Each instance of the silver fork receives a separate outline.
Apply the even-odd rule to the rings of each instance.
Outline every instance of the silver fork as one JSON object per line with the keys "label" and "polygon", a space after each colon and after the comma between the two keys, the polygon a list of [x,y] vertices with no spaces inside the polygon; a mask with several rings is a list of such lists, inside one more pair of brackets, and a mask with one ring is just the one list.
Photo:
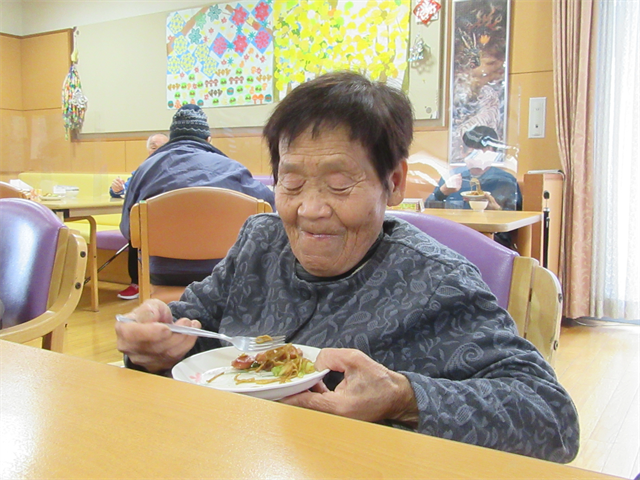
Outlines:
{"label": "silver fork", "polygon": [[[275,348],[284,344],[285,336],[279,336],[271,337],[271,339],[263,342],[257,341],[256,337],[237,336],[231,337],[218,333],[200,329],[172,324],[164,324],[173,332],[182,334],[219,339],[233,344],[238,350],[249,353],[265,351]],[[137,323],[137,321],[123,315],[116,314],[117,321],[127,323]]]}

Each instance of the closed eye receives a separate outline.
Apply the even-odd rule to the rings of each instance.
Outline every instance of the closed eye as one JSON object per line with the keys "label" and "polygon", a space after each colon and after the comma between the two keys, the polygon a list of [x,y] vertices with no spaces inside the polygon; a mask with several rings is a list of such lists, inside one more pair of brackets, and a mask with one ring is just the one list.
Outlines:
{"label": "closed eye", "polygon": [[285,193],[295,193],[300,191],[304,185],[305,181],[300,175],[294,174],[287,174],[282,176],[279,180],[278,185],[283,189]]}
{"label": "closed eye", "polygon": [[348,185],[350,186],[343,187],[331,186],[329,187],[332,192],[336,194],[345,194],[350,193],[353,188],[353,185]]}
{"label": "closed eye", "polygon": [[351,176],[343,173],[333,173],[328,175],[326,180],[328,189],[333,193],[338,195],[343,194],[349,194],[358,183],[358,181]]}
{"label": "closed eye", "polygon": [[302,189],[302,185],[292,187],[282,184],[280,185],[284,193],[291,194],[299,193]]}

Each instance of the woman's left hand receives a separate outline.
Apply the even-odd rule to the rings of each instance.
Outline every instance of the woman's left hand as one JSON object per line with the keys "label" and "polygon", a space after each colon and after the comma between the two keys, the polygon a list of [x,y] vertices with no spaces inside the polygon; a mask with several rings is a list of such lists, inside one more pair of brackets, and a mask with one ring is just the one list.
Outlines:
{"label": "woman's left hand", "polygon": [[490,194],[485,193],[486,198],[489,202],[487,206],[487,210],[502,210],[501,206],[498,204],[494,197]]}
{"label": "woman's left hand", "polygon": [[417,427],[418,411],[413,389],[405,376],[392,371],[373,360],[361,351],[353,349],[323,349],[316,359],[315,366],[318,371],[326,369],[344,373],[344,378],[332,392],[321,382],[311,390],[285,398],[281,402],[287,404],[372,422],[391,420],[401,422],[413,427]]}

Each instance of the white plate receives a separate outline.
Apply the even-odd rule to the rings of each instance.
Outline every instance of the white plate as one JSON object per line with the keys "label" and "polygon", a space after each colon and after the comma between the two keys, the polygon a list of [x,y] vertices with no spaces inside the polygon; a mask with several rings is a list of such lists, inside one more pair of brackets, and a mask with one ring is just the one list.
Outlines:
{"label": "white plate", "polygon": [[[320,381],[327,374],[329,370],[308,374],[285,383],[260,384],[250,383],[236,384],[234,377],[239,371],[231,367],[231,361],[243,353],[233,347],[223,347],[194,355],[183,360],[173,367],[172,372],[173,379],[226,391],[245,394],[259,398],[270,400],[277,400],[307,390]],[[314,362],[321,349],[315,347],[296,345],[303,353],[305,357]],[[250,373],[242,374],[245,378],[256,377],[274,378],[270,372],[260,374]],[[208,380],[220,372],[225,373],[209,383]]]}
{"label": "white plate", "polygon": [[52,194],[50,194],[46,196],[41,196],[40,199],[42,201],[58,201],[64,198],[64,195]]}
{"label": "white plate", "polygon": [[[472,201],[486,198],[486,196],[476,195],[472,194],[476,192],[466,191],[465,192],[461,192],[461,196],[469,201]],[[490,192],[484,191],[485,194],[490,194]]]}

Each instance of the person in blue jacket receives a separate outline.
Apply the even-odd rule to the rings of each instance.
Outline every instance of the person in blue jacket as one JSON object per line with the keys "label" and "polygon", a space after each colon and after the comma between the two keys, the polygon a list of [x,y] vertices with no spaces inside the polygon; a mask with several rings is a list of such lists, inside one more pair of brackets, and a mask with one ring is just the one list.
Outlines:
{"label": "person in blue jacket", "polygon": [[[195,104],[185,104],[174,115],[170,129],[169,142],[159,148],[133,173],[126,190],[120,229],[126,239],[130,239],[129,225],[131,208],[137,203],[165,192],[188,187],[205,186],[229,189],[263,200],[270,204],[275,212],[275,201],[274,194],[267,186],[255,179],[247,168],[240,163],[227,157],[224,153],[210,144],[211,135],[207,117],[203,110]],[[219,259],[201,260],[184,260],[159,257],[151,257],[150,266],[151,283],[155,285],[188,285],[193,282],[201,280],[208,276]]]}
{"label": "person in blue jacket", "polygon": [[[118,176],[112,183],[109,190],[110,196],[113,198],[124,198],[131,176],[126,181]],[[169,141],[169,137],[162,133],[157,133],[148,137],[146,144],[147,151],[149,156],[159,148]],[[135,171],[131,174],[135,173]]]}
{"label": "person in blue jacket", "polygon": [[[125,300],[135,299],[139,297],[138,274],[138,267],[137,262],[138,250],[129,244],[128,247],[128,271],[131,281],[129,286],[117,294],[118,297]],[[127,188],[131,178],[130,176],[125,182],[119,175],[112,183],[109,193],[112,198],[124,198]],[[161,133],[157,133],[148,137],[146,144],[147,151],[149,156],[159,148],[169,141],[169,137]]]}

